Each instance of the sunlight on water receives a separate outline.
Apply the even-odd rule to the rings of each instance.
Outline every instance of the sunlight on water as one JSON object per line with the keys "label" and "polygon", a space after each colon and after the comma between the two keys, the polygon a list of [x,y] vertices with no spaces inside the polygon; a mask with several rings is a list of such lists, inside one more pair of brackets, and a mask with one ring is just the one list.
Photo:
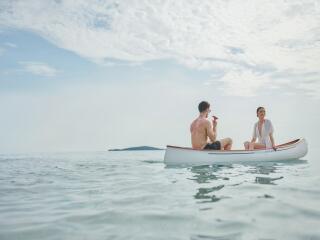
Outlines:
{"label": "sunlight on water", "polygon": [[166,167],[163,163],[164,152],[160,151],[140,152],[107,152],[21,155],[0,155],[0,239],[148,239],[194,239],[199,240],[220,239],[320,239],[320,203],[319,151],[314,151],[301,160],[286,162],[239,164],[185,167]]}

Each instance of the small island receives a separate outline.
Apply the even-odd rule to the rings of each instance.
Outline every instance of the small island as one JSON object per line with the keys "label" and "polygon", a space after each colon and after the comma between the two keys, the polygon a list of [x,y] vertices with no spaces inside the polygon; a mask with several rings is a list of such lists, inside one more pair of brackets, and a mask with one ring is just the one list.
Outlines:
{"label": "small island", "polygon": [[160,150],[164,150],[164,149],[148,146],[140,146],[136,147],[132,147],[121,149],[110,149],[107,151],[149,151]]}

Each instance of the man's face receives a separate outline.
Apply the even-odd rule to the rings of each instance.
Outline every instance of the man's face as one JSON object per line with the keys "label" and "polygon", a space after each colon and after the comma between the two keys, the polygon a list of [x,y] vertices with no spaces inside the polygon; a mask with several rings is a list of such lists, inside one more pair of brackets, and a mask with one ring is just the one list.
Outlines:
{"label": "man's face", "polygon": [[206,111],[206,116],[208,119],[209,114],[211,111],[210,106]]}

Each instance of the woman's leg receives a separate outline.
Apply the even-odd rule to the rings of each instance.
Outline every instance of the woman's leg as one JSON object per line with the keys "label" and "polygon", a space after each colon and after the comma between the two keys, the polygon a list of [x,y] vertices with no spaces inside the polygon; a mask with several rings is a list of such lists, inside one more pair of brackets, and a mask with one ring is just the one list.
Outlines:
{"label": "woman's leg", "polygon": [[256,143],[250,143],[250,145],[249,150],[260,149],[266,149],[266,146],[264,144]]}

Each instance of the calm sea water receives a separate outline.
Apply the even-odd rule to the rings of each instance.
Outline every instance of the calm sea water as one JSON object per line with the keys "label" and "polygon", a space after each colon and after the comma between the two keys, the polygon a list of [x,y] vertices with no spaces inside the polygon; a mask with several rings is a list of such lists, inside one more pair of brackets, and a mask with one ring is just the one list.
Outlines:
{"label": "calm sea water", "polygon": [[190,239],[195,240],[258,239],[264,240],[271,239],[320,239],[320,150],[314,149],[301,161],[270,163],[220,165],[180,168],[167,168],[163,163],[163,151],[69,153],[59,154],[0,155],[0,239],[21,239],[25,240],[50,239],[139,239]]}

